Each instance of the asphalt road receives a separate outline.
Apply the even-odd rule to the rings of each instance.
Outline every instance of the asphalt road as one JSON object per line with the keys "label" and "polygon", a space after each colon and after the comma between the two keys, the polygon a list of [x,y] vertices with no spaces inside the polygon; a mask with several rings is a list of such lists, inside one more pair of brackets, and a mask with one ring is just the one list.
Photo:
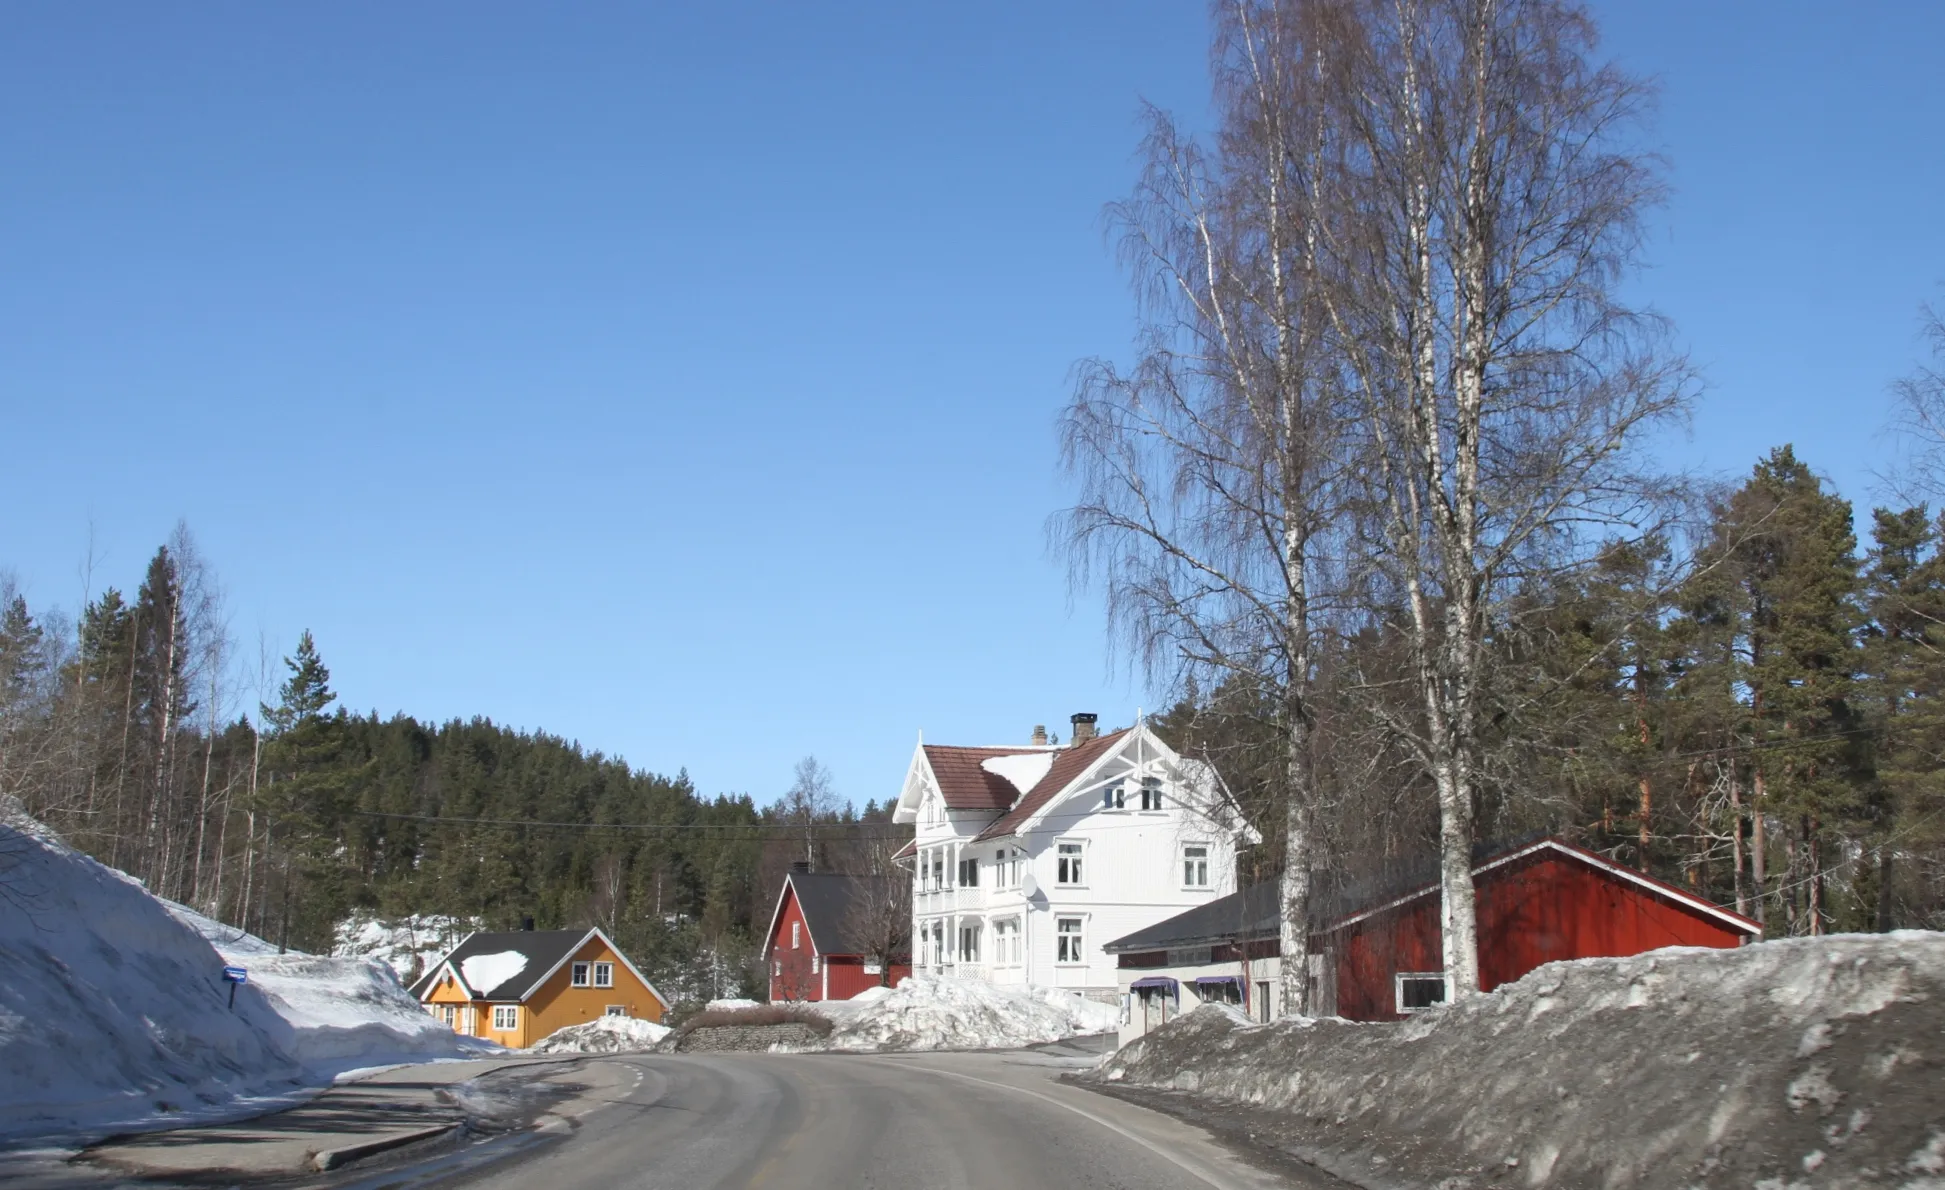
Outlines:
{"label": "asphalt road", "polygon": [[763,1190],[1008,1190],[1104,1188],[1119,1190],[1265,1190],[1270,1187],[1340,1188],[1332,1179],[1264,1167],[1174,1118],[1053,1080],[1065,1064],[1028,1054],[938,1054],[890,1056],[790,1055],[622,1055],[588,1060],[584,1091],[557,1107],[540,1132],[454,1153],[424,1164],[330,1181],[343,1190],[402,1190],[455,1186],[500,1190],[603,1188]]}

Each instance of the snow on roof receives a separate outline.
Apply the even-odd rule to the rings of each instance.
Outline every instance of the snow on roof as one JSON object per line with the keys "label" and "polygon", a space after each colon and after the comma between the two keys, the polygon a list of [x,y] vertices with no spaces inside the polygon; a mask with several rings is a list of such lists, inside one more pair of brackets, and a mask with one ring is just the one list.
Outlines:
{"label": "snow on roof", "polygon": [[512,950],[472,956],[460,962],[460,972],[467,985],[483,993],[499,987],[521,973],[528,964],[528,955]]}
{"label": "snow on roof", "polygon": [[1054,762],[1055,754],[1051,750],[1034,752],[991,756],[979,762],[981,768],[1005,779],[1022,793],[1029,791],[1044,777]]}

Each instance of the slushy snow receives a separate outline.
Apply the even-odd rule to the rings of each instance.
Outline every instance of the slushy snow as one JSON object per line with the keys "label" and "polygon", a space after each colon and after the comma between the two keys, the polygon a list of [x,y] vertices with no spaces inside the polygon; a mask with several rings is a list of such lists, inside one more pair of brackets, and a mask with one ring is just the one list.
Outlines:
{"label": "slushy snow", "polygon": [[527,965],[528,957],[517,951],[506,951],[469,957],[460,963],[460,973],[465,982],[475,993],[483,995],[518,975]]}
{"label": "slushy snow", "polygon": [[913,976],[901,980],[898,987],[844,1001],[825,1001],[805,1006],[832,1019],[834,1027],[824,1046],[833,1050],[921,1050],[1018,1048],[1117,1028],[1119,1010],[1061,989],[1030,986],[1002,986],[983,981],[945,977]]}
{"label": "slushy snow", "polygon": [[[385,968],[360,961],[266,954],[268,944],[197,915],[202,924],[188,924],[134,880],[68,848],[37,822],[15,814],[0,822],[0,852],[10,860],[0,898],[0,1139],[80,1140],[110,1132],[170,1127],[253,1114],[306,1095],[347,1070],[395,1061],[463,1056],[493,1047],[459,1038],[428,1017]],[[226,964],[247,966],[251,982],[236,989],[234,1008],[221,970]],[[203,936],[213,931],[229,936],[227,955]]]}
{"label": "slushy snow", "polygon": [[561,1028],[526,1051],[538,1054],[576,1054],[630,1052],[650,1049],[670,1033],[670,1028],[649,1021],[617,1016],[603,1016],[583,1024]]}

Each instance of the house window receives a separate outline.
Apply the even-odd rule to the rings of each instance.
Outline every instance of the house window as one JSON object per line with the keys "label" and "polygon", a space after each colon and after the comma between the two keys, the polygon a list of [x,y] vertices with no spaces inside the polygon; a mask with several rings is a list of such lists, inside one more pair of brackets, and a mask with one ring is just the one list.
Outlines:
{"label": "house window", "polygon": [[773,979],[781,976],[781,965],[780,961],[773,961],[772,968]]}
{"label": "house window", "polygon": [[1079,917],[1059,917],[1056,923],[1056,961],[1065,964],[1076,964],[1085,962],[1083,927],[1083,919]]}
{"label": "house window", "polygon": [[443,1014],[444,1023],[450,1026],[456,1025],[457,1016],[456,1007],[452,1005],[448,1005],[444,1007]]}
{"label": "house window", "polygon": [[976,924],[973,925],[962,925],[959,932],[960,961],[964,963],[976,963],[980,961],[981,928]]}
{"label": "house window", "polygon": [[496,1031],[515,1031],[518,1027],[518,1006],[498,1005],[493,1008],[492,1028]]}
{"label": "house window", "polygon": [[1078,842],[1062,842],[1057,844],[1057,859],[1056,884],[1062,886],[1080,886],[1083,882],[1083,873],[1082,860],[1083,845]]}
{"label": "house window", "polygon": [[1106,787],[1103,791],[1102,809],[1118,810],[1125,808],[1125,789],[1119,782]]}
{"label": "house window", "polygon": [[801,923],[797,922],[791,922],[791,947],[793,950],[801,948]]}
{"label": "house window", "polygon": [[820,964],[820,957],[814,953],[812,958],[811,967],[811,973],[814,975],[820,974],[821,969]]}
{"label": "house window", "polygon": [[976,888],[979,884],[979,863],[976,857],[960,859],[958,866],[958,882],[961,887],[970,888]]}
{"label": "house window", "polygon": [[993,929],[995,940],[993,963],[998,966],[1011,966],[1018,965],[1020,958],[1020,923],[1017,917],[994,920]]}
{"label": "house window", "polygon": [[1204,889],[1209,887],[1209,866],[1208,857],[1209,849],[1206,844],[1188,844],[1183,846],[1183,883],[1185,887],[1195,889]]}
{"label": "house window", "polygon": [[1163,809],[1162,783],[1160,778],[1148,777],[1141,780],[1140,803],[1143,811],[1158,811]]}
{"label": "house window", "polygon": [[1399,973],[1395,978],[1397,1011],[1402,1014],[1414,1013],[1444,1004],[1447,999],[1447,983],[1445,975],[1441,972],[1425,973]]}
{"label": "house window", "polygon": [[1255,984],[1255,1002],[1253,1006],[1255,1019],[1263,1023],[1268,1023],[1273,1019],[1271,983],[1264,981],[1260,981]]}
{"label": "house window", "polygon": [[611,988],[613,984],[613,963],[598,962],[593,965],[593,972],[594,988]]}
{"label": "house window", "polygon": [[571,965],[571,986],[578,987],[586,987],[590,985],[590,978],[591,964],[587,962],[577,962]]}
{"label": "house window", "polygon": [[604,1011],[604,1015],[608,1017],[620,1017],[624,1018],[628,1016],[628,1012],[626,1006],[622,1005],[607,1005]]}
{"label": "house window", "polygon": [[945,886],[945,863],[944,848],[933,849],[931,856],[931,887],[942,890]]}

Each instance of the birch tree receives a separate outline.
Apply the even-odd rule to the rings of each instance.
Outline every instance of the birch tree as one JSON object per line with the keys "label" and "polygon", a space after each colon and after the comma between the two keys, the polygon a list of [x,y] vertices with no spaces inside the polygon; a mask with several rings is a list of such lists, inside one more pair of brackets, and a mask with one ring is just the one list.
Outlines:
{"label": "birch tree", "polygon": [[1391,720],[1432,779],[1439,803],[1443,953],[1454,995],[1479,988],[1471,851],[1484,748],[1480,698],[1497,603],[1516,582],[1546,568],[1577,564],[1614,535],[1637,530],[1649,496],[1637,455],[1647,433],[1682,411],[1688,390],[1686,363],[1664,349],[1657,320],[1624,302],[1618,287],[1641,247],[1643,214],[1662,196],[1656,164],[1628,144],[1649,97],[1640,83],[1592,60],[1598,36],[1588,13],[1570,0],[1320,0],[1311,7],[1331,12],[1332,51],[1319,56],[1330,75],[1333,168],[1325,174],[1318,301],[1327,313],[1361,408],[1360,476],[1369,484],[1360,524],[1364,572],[1381,627],[1408,639],[1416,713]]}
{"label": "birch tree", "polygon": [[1346,413],[1314,288],[1319,246],[1312,207],[1326,131],[1317,90],[1322,40],[1306,27],[1317,6],[1235,0],[1216,5],[1213,62],[1219,129],[1207,145],[1185,135],[1166,114],[1149,111],[1143,173],[1132,198],[1109,209],[1142,309],[1138,359],[1125,371],[1104,360],[1085,364],[1061,425],[1063,462],[1080,487],[1079,501],[1054,521],[1079,581],[1102,580],[1111,615],[1152,676],[1269,691],[1282,758],[1280,830],[1283,840],[1281,887],[1283,1010],[1312,1011],[1308,961],[1317,799],[1312,692],[1317,636],[1330,611],[1328,555],[1345,476]]}

